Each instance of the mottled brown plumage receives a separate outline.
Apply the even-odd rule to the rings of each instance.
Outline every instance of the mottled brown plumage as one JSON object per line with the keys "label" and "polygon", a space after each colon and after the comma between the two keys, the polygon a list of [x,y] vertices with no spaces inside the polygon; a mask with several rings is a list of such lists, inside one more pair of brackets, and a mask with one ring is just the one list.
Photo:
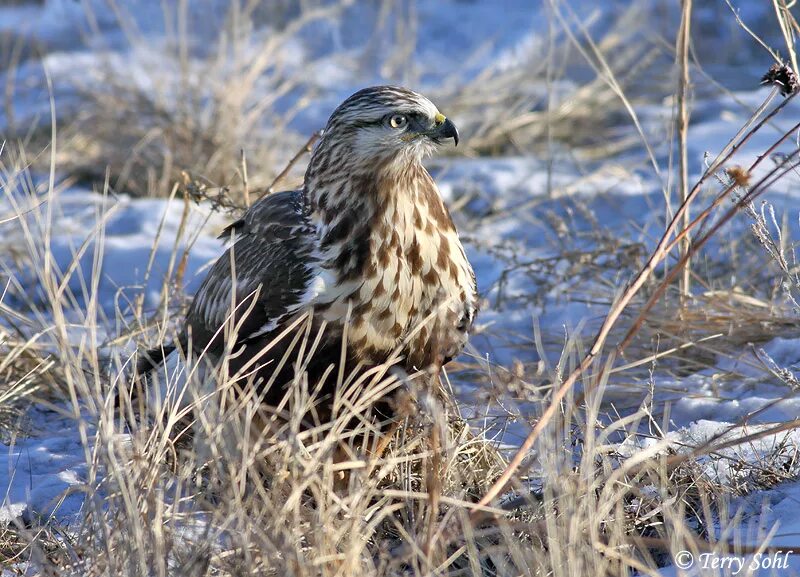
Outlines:
{"label": "mottled brown plumage", "polygon": [[[260,388],[272,383],[264,397],[266,403],[278,403],[294,371],[291,361],[275,375],[275,368],[291,341],[291,334],[274,345],[275,338],[301,315],[311,314],[314,330],[324,329],[319,348],[305,369],[312,383],[332,364],[339,363],[343,334],[347,326],[347,369],[383,364],[399,348],[402,367],[409,372],[424,370],[435,372],[463,349],[477,311],[476,282],[451,219],[434,182],[420,161],[446,138],[459,139],[455,128],[427,98],[404,88],[384,86],[365,89],[351,96],[334,111],[320,140],[312,154],[302,190],[274,194],[261,199],[224,233],[231,238],[231,248],[213,265],[193,301],[176,344],[148,356],[148,371],[161,363],[174,369],[187,354],[201,355],[213,365],[229,354],[229,373],[246,370]],[[261,355],[253,367],[246,368],[254,356]],[[272,348],[264,355],[263,348],[272,342]],[[328,402],[336,391],[326,391]]]}

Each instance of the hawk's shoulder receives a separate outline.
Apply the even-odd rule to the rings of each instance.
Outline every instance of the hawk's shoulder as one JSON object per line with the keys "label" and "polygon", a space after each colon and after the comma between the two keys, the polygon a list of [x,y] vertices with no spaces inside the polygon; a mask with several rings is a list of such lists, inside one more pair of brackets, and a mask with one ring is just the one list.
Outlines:
{"label": "hawk's shoulder", "polygon": [[261,198],[238,219],[224,229],[218,238],[227,239],[234,235],[238,236],[247,235],[257,235],[267,239],[274,236],[290,238],[286,235],[292,231],[296,233],[304,234],[313,232],[313,226],[309,220],[308,214],[309,210],[305,195],[302,190],[293,190],[274,193]]}

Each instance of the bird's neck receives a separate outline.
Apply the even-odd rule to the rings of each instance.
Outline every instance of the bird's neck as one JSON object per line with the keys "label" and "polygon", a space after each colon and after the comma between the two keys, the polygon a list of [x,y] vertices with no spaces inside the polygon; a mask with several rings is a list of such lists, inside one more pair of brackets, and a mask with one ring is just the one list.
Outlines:
{"label": "bird's neck", "polygon": [[418,158],[399,158],[376,162],[364,169],[348,170],[346,166],[336,166],[336,158],[316,157],[316,171],[310,165],[306,175],[305,189],[311,210],[311,217],[317,227],[321,259],[324,266],[336,270],[341,279],[357,278],[370,268],[378,265],[379,253],[391,244],[393,253],[399,253],[411,243],[414,233],[414,208],[421,202],[429,202],[427,198],[421,198],[420,184],[436,186]]}

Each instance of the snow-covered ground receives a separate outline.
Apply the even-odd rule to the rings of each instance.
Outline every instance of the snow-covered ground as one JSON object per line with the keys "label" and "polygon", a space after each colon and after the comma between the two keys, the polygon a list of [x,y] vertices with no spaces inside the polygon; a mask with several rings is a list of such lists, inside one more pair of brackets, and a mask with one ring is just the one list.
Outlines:
{"label": "snow-covered ground", "polygon": [[[455,215],[486,303],[478,321],[482,332],[472,341],[472,355],[507,368],[516,360],[533,365],[538,359],[533,326],[537,323],[545,339],[546,362],[556,364],[565,335],[580,326],[588,339],[606,312],[609,300],[631,275],[630,262],[611,254],[592,262],[599,270],[590,281],[565,274],[572,264],[566,254],[588,252],[602,239],[652,249],[666,217],[662,188],[667,184],[666,167],[660,176],[629,150],[600,163],[557,149],[553,161],[534,155],[432,159],[430,166],[448,203],[459,207]],[[315,97],[296,110],[300,92],[290,91],[275,104],[278,112],[292,111],[291,130],[303,136],[319,128],[339,101],[363,85],[399,81],[435,91],[452,78],[470,79],[488,66],[514,67],[546,48],[547,21],[545,8],[514,0],[499,9],[494,1],[422,0],[396,8],[395,18],[413,15],[416,30],[401,30],[385,24],[385,38],[375,36],[364,23],[382,21],[376,3],[356,3],[326,18],[314,19],[282,41],[280,70],[266,70],[265,75],[299,77]],[[82,184],[70,184],[48,201],[53,231],[49,246],[61,271],[69,269],[78,250],[80,270],[68,285],[76,297],[74,315],[90,300],[86,282],[99,267],[98,303],[106,323],[97,329],[102,338],[112,338],[120,327],[114,321],[139,294],[146,310],[160,305],[162,281],[191,240],[183,287],[190,294],[222,247],[216,237],[226,218],[204,205],[191,207],[184,237],[175,245],[185,212],[184,201],[101,195]],[[160,1],[115,2],[131,18],[125,29],[104,1],[47,0],[0,7],[0,29],[45,46],[42,59],[27,54],[17,69],[0,71],[0,84],[15,83],[14,96],[0,115],[0,128],[49,123],[50,105],[45,74],[51,83],[59,120],[80,110],[83,94],[103,81],[101,71],[112,69],[141,90],[159,92],[168,103],[171,86],[153,86],[152,68],[172,66],[160,53],[172,47]],[[754,348],[744,347],[739,355],[719,356],[713,366],[678,377],[654,369],[655,407],[670,403],[668,439],[679,453],[745,421],[744,432],[800,418],[798,393],[755,362]],[[82,485],[88,481],[93,423],[85,414],[79,420],[37,407],[24,417],[27,434],[0,448],[0,522],[53,514],[66,524],[81,517]],[[692,177],[703,171],[703,153],[717,153],[769,92],[756,84],[770,61],[739,28],[726,24],[714,30],[736,77],[722,80],[736,90],[729,95],[699,86],[689,138]],[[739,499],[749,525],[771,533],[772,547],[800,544],[800,482],[793,481]],[[790,175],[769,193],[768,199],[786,218],[783,238],[790,243],[800,239],[798,175]],[[641,105],[635,108],[662,168],[669,162],[664,128],[673,116],[670,103]],[[800,372],[800,330],[787,332],[760,346],[776,367]],[[800,429],[790,429],[744,445],[725,448],[726,456],[756,462],[782,442],[800,446]],[[646,374],[627,382],[610,382],[606,400],[608,408],[635,409],[650,392]],[[796,104],[743,148],[736,163],[748,164],[775,140],[776,130],[800,121],[800,105]],[[733,257],[726,245],[749,234],[750,220],[741,214],[703,254],[708,266]],[[225,14],[225,0],[206,0],[190,10],[189,20],[199,40],[215,29],[210,14]],[[734,20],[724,2],[702,2],[697,14],[698,27]],[[0,201],[0,221],[41,201],[7,189]],[[32,270],[18,270],[10,261],[5,268],[18,278],[27,298],[36,301],[39,281]],[[576,2],[575,12],[604,19],[628,9],[620,1],[600,10],[591,2]],[[4,242],[23,247],[29,242],[18,219],[0,225]],[[709,476],[726,483],[733,475],[725,458],[705,461]],[[772,7],[740,6],[742,17],[762,26]],[[391,59],[402,34],[408,35],[411,52],[401,63]],[[41,206],[21,217],[41,239]],[[192,66],[212,56],[213,47],[196,42]],[[789,557],[791,567],[774,574],[800,576],[800,553]],[[512,443],[527,430],[520,423],[508,428],[506,441]],[[466,403],[481,396],[467,381],[460,388]],[[252,35],[262,42],[276,32],[266,25]],[[647,440],[638,445],[620,445],[620,452],[646,449]],[[562,90],[577,89],[578,79],[566,79]],[[672,566],[663,575],[707,574],[680,571]],[[656,14],[661,2],[639,3]],[[619,129],[636,139],[632,122]],[[758,543],[758,533],[744,533],[742,539]],[[723,55],[710,64],[723,70]],[[114,345],[131,351],[135,342]],[[21,298],[11,289],[5,299]],[[46,183],[47,173],[32,175]],[[88,18],[84,3],[94,8]]]}

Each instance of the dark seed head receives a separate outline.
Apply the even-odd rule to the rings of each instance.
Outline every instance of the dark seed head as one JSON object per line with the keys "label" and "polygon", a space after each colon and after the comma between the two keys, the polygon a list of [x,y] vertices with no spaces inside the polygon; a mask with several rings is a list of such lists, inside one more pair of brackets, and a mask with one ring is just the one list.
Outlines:
{"label": "dark seed head", "polygon": [[776,64],[772,65],[766,74],[762,77],[761,84],[766,85],[774,85],[778,87],[782,95],[787,96],[797,93],[800,89],[800,82],[796,74],[788,64]]}

